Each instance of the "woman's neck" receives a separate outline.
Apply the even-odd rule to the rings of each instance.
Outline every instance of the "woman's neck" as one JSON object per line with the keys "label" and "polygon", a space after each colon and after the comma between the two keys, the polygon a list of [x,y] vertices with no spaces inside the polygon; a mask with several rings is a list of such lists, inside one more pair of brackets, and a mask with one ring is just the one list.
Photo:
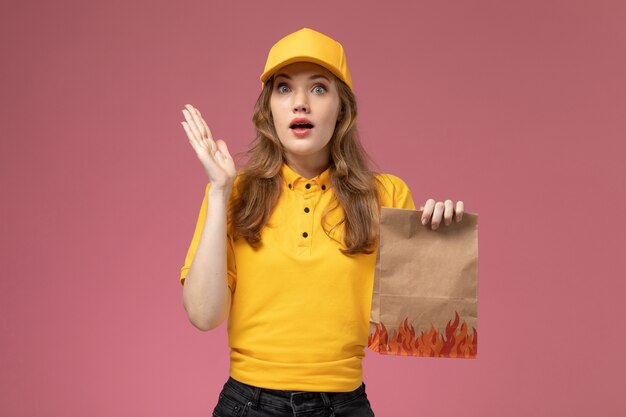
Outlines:
{"label": "woman's neck", "polygon": [[310,159],[300,159],[293,156],[288,157],[286,162],[292,170],[307,179],[311,179],[317,176],[323,172],[327,169],[330,163],[329,159],[316,161]]}

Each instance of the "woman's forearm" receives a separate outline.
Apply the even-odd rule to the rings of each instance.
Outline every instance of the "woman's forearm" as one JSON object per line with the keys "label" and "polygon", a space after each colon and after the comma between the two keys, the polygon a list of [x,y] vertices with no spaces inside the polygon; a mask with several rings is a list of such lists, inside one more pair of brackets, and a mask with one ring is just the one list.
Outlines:
{"label": "woman's forearm", "polygon": [[231,294],[227,284],[227,256],[226,252],[227,238],[226,231],[228,202],[230,191],[210,188],[208,194],[206,217],[195,255],[185,280],[183,290],[183,301],[184,307],[192,324],[200,330],[207,331],[219,326],[228,315],[230,308]]}

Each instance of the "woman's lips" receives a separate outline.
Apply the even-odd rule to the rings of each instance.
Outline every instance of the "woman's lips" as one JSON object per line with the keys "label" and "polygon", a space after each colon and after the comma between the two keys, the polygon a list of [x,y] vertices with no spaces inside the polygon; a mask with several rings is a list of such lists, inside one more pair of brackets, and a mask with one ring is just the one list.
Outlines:
{"label": "woman's lips", "polygon": [[301,137],[307,136],[312,130],[314,128],[296,127],[294,128],[290,128],[290,129],[296,136]]}

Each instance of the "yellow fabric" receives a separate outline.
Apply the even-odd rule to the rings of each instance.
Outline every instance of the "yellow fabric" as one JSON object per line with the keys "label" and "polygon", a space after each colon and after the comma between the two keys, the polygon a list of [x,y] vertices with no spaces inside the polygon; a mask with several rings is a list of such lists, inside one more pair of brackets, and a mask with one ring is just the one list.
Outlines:
{"label": "yellow fabric", "polygon": [[260,78],[263,86],[269,77],[282,67],[295,62],[301,62],[305,61],[315,63],[326,68],[353,89],[351,75],[347,64],[347,60],[344,48],[341,44],[328,36],[312,29],[305,27],[284,37],[272,46],[268,55],[264,70]]}
{"label": "yellow fabric", "polygon": [[[234,242],[228,237],[228,282],[233,294],[227,328],[230,348],[230,376],[239,381],[259,387],[284,390],[346,392],[358,388],[362,382],[362,360],[367,342],[376,253],[347,256],[339,252],[340,244],[330,239],[321,226],[322,211],[333,195],[328,170],[309,180],[301,176],[284,163],[281,170],[283,181],[282,193],[268,224],[262,231],[263,246],[256,251],[243,239]],[[392,174],[377,174],[384,184],[381,202],[382,206],[415,209],[411,193],[404,181]],[[209,185],[207,185],[195,232],[180,277],[182,285],[192,261],[204,222]],[[330,224],[335,224],[344,216],[341,207],[326,217]],[[336,228],[333,237],[343,243],[343,224]]]}

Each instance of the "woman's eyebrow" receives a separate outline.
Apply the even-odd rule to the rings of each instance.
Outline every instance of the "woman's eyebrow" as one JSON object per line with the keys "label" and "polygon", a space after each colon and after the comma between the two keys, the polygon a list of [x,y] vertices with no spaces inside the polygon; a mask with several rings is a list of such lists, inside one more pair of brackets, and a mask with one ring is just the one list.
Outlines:
{"label": "woman's eyebrow", "polygon": [[[330,79],[327,77],[321,74],[316,74],[309,77],[309,80],[317,79],[318,78],[322,78],[329,82],[330,82]],[[290,80],[292,79],[290,76],[284,73],[281,73],[276,75],[276,78],[281,77],[281,76]]]}

